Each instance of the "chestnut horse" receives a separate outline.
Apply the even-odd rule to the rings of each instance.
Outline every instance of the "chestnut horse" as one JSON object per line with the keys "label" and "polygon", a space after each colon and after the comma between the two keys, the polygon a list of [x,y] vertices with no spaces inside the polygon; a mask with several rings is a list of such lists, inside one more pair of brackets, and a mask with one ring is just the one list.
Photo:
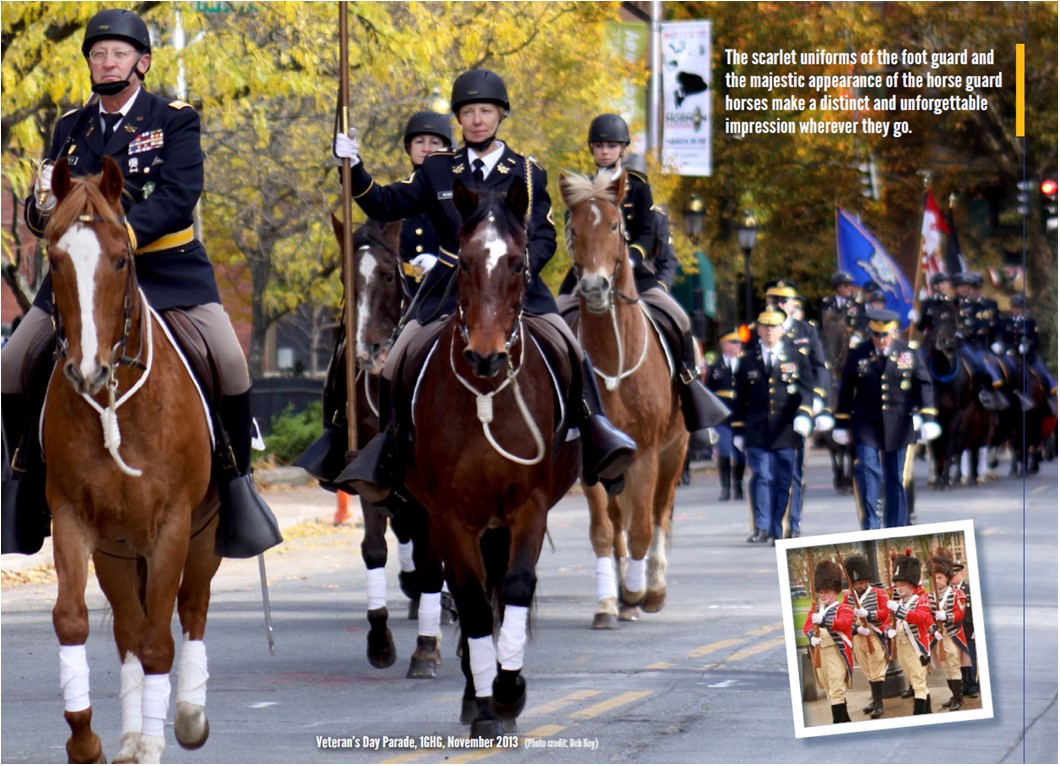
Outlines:
{"label": "chestnut horse", "polygon": [[[612,423],[636,441],[637,451],[621,492],[610,497],[601,484],[585,488],[590,510],[590,539],[596,556],[597,606],[593,628],[615,629],[619,614],[617,598],[621,597],[624,619],[636,619],[637,606],[648,612],[659,612],[665,601],[666,546],[674,497],[689,441],[665,350],[643,302],[638,299],[632,266],[628,258],[620,203],[624,196],[626,176],[624,171],[614,179],[600,173],[594,180],[564,173],[560,181],[561,195],[570,212],[567,230],[577,282],[580,308],[572,326],[604,384],[602,394],[605,408]],[[620,591],[616,592],[612,557],[624,571]]]}
{"label": "chestnut horse", "polygon": [[212,579],[221,561],[213,552],[218,508],[211,486],[211,429],[204,402],[181,355],[137,286],[134,259],[121,204],[123,178],[117,165],[107,157],[101,175],[72,179],[65,158],[55,164],[53,187],[58,203],[45,231],[60,334],[61,361],[52,376],[45,401],[43,443],[47,462],[46,497],[53,514],[53,547],[58,586],[52,621],[60,644],[61,686],[71,736],[66,745],[71,762],[103,761],[101,739],[92,731],[88,665],[85,650],[90,624],[84,595],[91,554],[98,581],[113,610],[113,630],[121,663],[122,736],[117,761],[158,762],[164,747],[163,729],[170,700],[170,674],[175,651],[170,625],[176,603],[184,638],[179,669],[175,734],[182,747],[201,747],[210,732],[204,709],[207,674],[204,633]]}
{"label": "chestnut horse", "polygon": [[[455,181],[454,203],[462,218],[455,278],[458,309],[437,327],[423,327],[422,333],[434,333],[425,363],[404,366],[417,375],[411,399],[413,438],[404,475],[407,489],[427,510],[431,541],[443,563],[458,613],[462,637],[462,667],[466,680],[460,721],[471,724],[471,735],[496,736],[521,712],[526,698],[522,670],[529,613],[536,586],[536,567],[546,530],[547,513],[573,485],[580,469],[580,442],[552,436],[562,417],[550,370],[538,340],[527,332],[532,318],[522,312],[529,276],[528,238],[524,221],[529,205],[527,187],[516,178],[502,197],[478,194]],[[495,647],[495,605],[501,624]]]}

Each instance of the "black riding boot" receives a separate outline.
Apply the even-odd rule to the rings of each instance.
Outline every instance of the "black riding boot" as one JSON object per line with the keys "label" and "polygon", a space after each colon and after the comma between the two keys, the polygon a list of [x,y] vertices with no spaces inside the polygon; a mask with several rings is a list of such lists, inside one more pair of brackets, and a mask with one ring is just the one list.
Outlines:
{"label": "black riding boot", "polygon": [[45,496],[45,469],[41,457],[37,425],[39,421],[40,410],[20,394],[3,394],[2,409],[4,456],[2,487],[2,517],[0,521],[0,553],[34,554],[42,548],[44,538],[50,534],[50,515]]}
{"label": "black riding boot", "polygon": [[845,700],[843,703],[831,705],[833,723],[842,723],[851,721]]}
{"label": "black riding boot", "polygon": [[883,681],[872,681],[870,685],[872,696],[872,703],[862,711],[869,715],[873,719],[877,719],[882,716],[884,711],[883,702]]}
{"label": "black riding boot", "polygon": [[215,545],[215,555],[232,558],[250,558],[283,541],[275,516],[255,488],[250,465],[250,455],[253,424],[250,406],[250,390],[238,395],[222,397],[219,409],[220,420],[227,436],[228,455],[222,455],[222,472],[218,485],[221,507]]}
{"label": "black riding boot", "polygon": [[959,679],[946,681],[952,693],[952,697],[944,707],[952,711],[956,711],[960,709],[963,703],[963,692],[962,681]]}
{"label": "black riding boot", "polygon": [[735,500],[739,501],[744,499],[743,484],[743,479],[746,466],[745,462],[734,461],[733,466],[733,495]]}
{"label": "black riding boot", "polygon": [[718,462],[718,471],[721,490],[719,497],[719,501],[728,501],[731,496],[731,458],[723,457],[719,457]]}
{"label": "black riding boot", "polygon": [[728,407],[703,384],[696,372],[694,353],[695,340],[690,330],[683,334],[678,375],[678,391],[686,427],[690,433],[717,425],[725,420],[730,414]]}
{"label": "black riding boot", "polygon": [[636,443],[613,425],[606,416],[588,352],[583,355],[582,372],[582,417],[577,423],[581,435],[583,466],[583,477],[587,485],[592,486],[599,480],[617,482],[632,462],[636,451]]}
{"label": "black riding boot", "polygon": [[349,462],[334,480],[335,484],[346,491],[359,495],[368,502],[379,503],[387,499],[400,475],[395,438],[396,430],[395,414],[391,399],[391,384],[385,377],[380,380],[379,405],[380,431],[360,450],[354,455],[347,455]]}

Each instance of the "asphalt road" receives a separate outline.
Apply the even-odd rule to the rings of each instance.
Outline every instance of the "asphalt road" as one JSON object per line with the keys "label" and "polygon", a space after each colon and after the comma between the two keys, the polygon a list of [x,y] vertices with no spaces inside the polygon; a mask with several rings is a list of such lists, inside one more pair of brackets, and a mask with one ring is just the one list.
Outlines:
{"label": "asphalt road", "polygon": [[[194,763],[460,763],[538,763],[891,762],[974,763],[1057,762],[1057,473],[1055,462],[1027,481],[1005,478],[983,487],[935,493],[925,489],[921,462],[917,523],[972,520],[978,549],[984,615],[978,639],[988,642],[993,719],[947,722],[943,713],[933,715],[933,725],[795,739],[775,549],[747,543],[748,515],[745,503],[719,503],[714,475],[702,470],[678,494],[670,559],[668,602],[662,612],[607,632],[589,630],[596,583],[584,499],[572,493],[553,510],[549,527],[557,549],[542,553],[534,630],[525,658],[529,700],[514,737],[502,747],[468,747],[448,739],[468,736],[458,719],[462,682],[452,629],[443,628],[443,665],[435,681],[403,678],[416,631],[396,585],[396,556],[388,565],[398,664],[386,670],[373,669],[365,659],[364,572],[359,555],[360,527],[331,527],[334,497],[310,487],[270,491],[267,496],[285,525],[288,541],[267,556],[276,654],[267,652],[256,561],[226,561],[216,579],[208,629],[210,742],[190,753],[177,747],[170,724],[163,761]],[[62,717],[56,644],[50,621],[55,588],[46,568],[26,570],[34,562],[5,556],[0,621],[0,758],[6,763],[63,762],[67,728]],[[118,665],[102,596],[90,588],[92,634],[88,644],[95,726],[112,758],[119,736]],[[833,493],[823,454],[812,453],[802,536],[856,531],[852,499]],[[856,685],[849,695],[851,715],[857,721],[868,693]]]}

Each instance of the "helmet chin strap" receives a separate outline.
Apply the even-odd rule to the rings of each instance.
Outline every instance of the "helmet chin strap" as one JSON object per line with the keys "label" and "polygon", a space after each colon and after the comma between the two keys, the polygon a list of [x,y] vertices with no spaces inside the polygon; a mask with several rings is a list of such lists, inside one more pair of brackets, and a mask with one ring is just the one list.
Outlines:
{"label": "helmet chin strap", "polygon": [[496,134],[492,134],[489,138],[479,142],[472,142],[467,140],[466,136],[464,137],[465,145],[478,153],[482,153],[486,149],[492,145],[496,138]]}
{"label": "helmet chin strap", "polygon": [[119,93],[130,85],[132,77],[140,60],[142,60],[144,54],[142,52],[133,64],[123,80],[119,81],[103,83],[92,83],[92,91],[102,96],[112,96]]}

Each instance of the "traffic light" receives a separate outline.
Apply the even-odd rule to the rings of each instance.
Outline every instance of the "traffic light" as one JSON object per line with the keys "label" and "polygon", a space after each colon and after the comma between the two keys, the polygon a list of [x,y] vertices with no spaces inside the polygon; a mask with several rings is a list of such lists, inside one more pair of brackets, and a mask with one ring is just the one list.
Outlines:
{"label": "traffic light", "polygon": [[874,160],[870,155],[867,163],[859,163],[858,168],[859,181],[861,188],[861,194],[869,199],[878,200],[878,189],[876,168]]}
{"label": "traffic light", "polygon": [[1043,224],[1046,231],[1057,232],[1057,201],[1058,185],[1056,181],[1051,179],[1045,179],[1040,184],[1039,189],[1041,194],[1042,202]]}
{"label": "traffic light", "polygon": [[1017,210],[1021,216],[1027,216],[1031,215],[1030,197],[1030,193],[1035,183],[1030,180],[1017,181]]}

